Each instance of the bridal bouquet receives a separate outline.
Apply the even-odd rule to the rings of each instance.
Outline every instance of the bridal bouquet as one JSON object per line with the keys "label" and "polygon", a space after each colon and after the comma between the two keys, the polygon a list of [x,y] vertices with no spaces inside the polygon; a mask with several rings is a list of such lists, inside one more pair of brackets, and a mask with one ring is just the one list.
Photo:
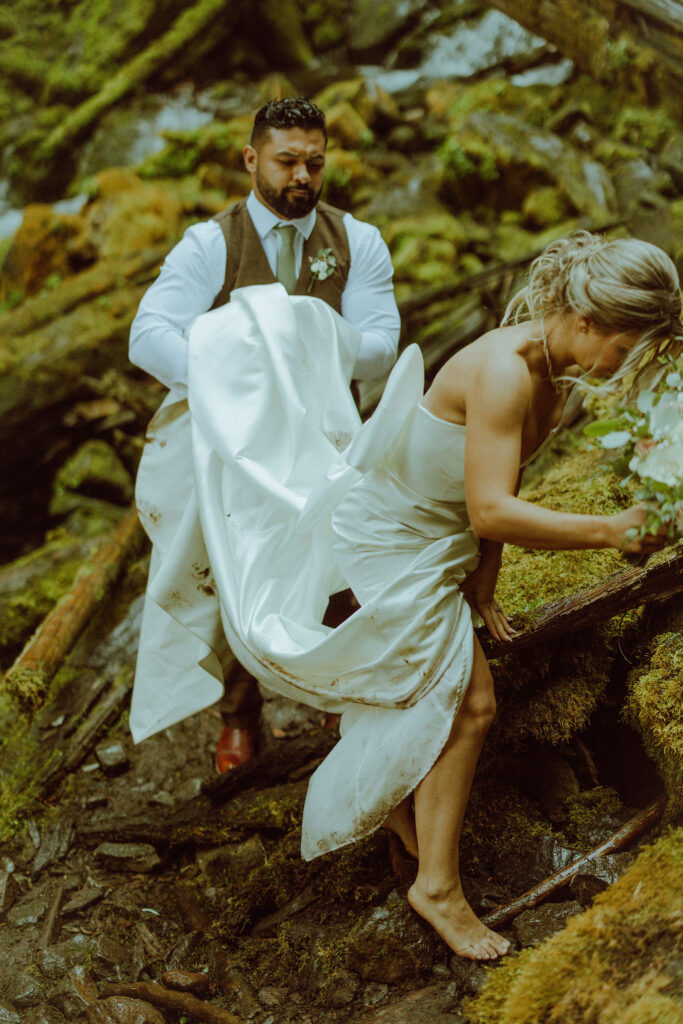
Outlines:
{"label": "bridal bouquet", "polygon": [[634,499],[647,503],[649,510],[647,521],[641,529],[642,533],[655,532],[663,525],[667,526],[669,536],[672,540],[683,533],[683,375],[673,362],[664,381],[656,390],[644,390],[639,393],[636,409],[624,408],[616,410],[616,416],[589,424],[584,430],[585,435],[596,438],[605,450],[623,450],[611,468],[624,478],[623,485],[634,479],[637,484]]}

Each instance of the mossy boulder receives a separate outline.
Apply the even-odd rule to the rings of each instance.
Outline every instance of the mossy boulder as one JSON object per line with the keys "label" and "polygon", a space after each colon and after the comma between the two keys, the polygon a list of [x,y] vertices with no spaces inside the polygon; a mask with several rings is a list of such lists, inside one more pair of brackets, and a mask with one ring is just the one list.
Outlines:
{"label": "mossy boulder", "polygon": [[428,212],[422,217],[413,216],[397,218],[386,225],[383,234],[390,248],[396,282],[413,281],[430,284],[456,277],[457,273],[458,254],[467,244],[466,232],[456,217],[444,210]]}
{"label": "mossy boulder", "polygon": [[192,131],[170,131],[163,134],[168,143],[164,149],[145,160],[138,168],[139,175],[145,179],[183,177],[192,173],[201,163],[214,162],[232,171],[244,171],[243,148],[249,142],[253,121],[253,115],[244,115],[224,121],[217,120]]}
{"label": "mossy boulder", "polygon": [[538,1024],[539,1020],[555,1024],[584,1024],[589,1020],[607,1024],[679,1024],[681,985],[679,942],[682,920],[678,894],[683,886],[683,828],[661,837],[655,844],[644,849],[630,869],[607,891],[597,896],[592,908],[571,918],[564,929],[541,945],[508,958],[490,975],[481,993],[463,1004],[471,1024]]}
{"label": "mossy boulder", "polygon": [[336,103],[326,111],[326,118],[328,137],[339,145],[353,149],[364,148],[371,144],[374,138],[374,134],[362,116],[348,101],[343,100]]}
{"label": "mossy boulder", "polygon": [[69,258],[75,240],[83,229],[84,223],[81,216],[58,214],[47,204],[31,204],[25,208],[22,223],[12,240],[4,259],[2,267],[2,300],[6,301],[14,294],[22,297],[34,295],[44,288],[53,289],[66,277],[75,272]]}
{"label": "mossy boulder", "polygon": [[655,763],[664,782],[670,799],[667,814],[672,820],[680,820],[683,815],[683,710],[681,706],[681,692],[683,685],[683,635],[679,629],[667,631],[653,638],[641,654],[640,664],[629,673],[628,694],[624,709],[625,718],[641,733],[646,750]]}
{"label": "mossy boulder", "polygon": [[124,505],[130,503],[133,497],[134,486],[130,475],[113,449],[103,440],[92,439],[83,444],[59,471],[56,477],[50,509],[52,515],[63,515],[94,499]]}

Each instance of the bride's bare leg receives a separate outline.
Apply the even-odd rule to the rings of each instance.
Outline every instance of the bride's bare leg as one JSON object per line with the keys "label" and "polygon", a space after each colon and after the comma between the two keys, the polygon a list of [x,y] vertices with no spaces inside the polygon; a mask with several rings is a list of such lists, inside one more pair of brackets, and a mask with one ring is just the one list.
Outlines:
{"label": "bride's bare leg", "polygon": [[407,894],[412,907],[431,924],[449,946],[458,954],[473,959],[494,959],[506,953],[510,945],[506,939],[487,928],[476,916],[464,897],[459,872],[459,841],[467,802],[478,756],[495,711],[495,701],[491,676],[481,648],[475,636],[472,677],[462,705],[455,718],[449,738],[440,756],[431,770],[415,791],[415,814],[419,856],[418,876]]}
{"label": "bride's bare leg", "polygon": [[401,840],[407,852],[416,859],[418,858],[418,845],[414,817],[411,806],[411,799],[410,794],[391,811],[384,823],[383,827],[397,834]]}

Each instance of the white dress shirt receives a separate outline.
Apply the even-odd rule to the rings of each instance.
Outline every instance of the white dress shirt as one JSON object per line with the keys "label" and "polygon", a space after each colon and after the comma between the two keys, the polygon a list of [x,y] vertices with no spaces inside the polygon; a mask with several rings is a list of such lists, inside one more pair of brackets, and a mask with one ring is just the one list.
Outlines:
{"label": "white dress shirt", "polygon": [[[166,258],[158,278],[144,295],[131,328],[129,356],[131,361],[169,387],[186,387],[188,374],[187,330],[196,317],[210,309],[224,282],[226,265],[226,246],[223,231],[216,221],[211,220],[191,226]],[[389,370],[396,358],[400,328],[400,321],[392,284],[393,270],[388,249],[377,228],[346,213],[343,219],[350,248],[350,267],[341,302],[342,315],[363,334],[354,374],[357,380],[380,378]],[[281,238],[277,225],[285,223],[297,226],[294,245],[297,275],[301,267],[303,245],[315,226],[316,210],[301,218],[285,221],[261,204],[252,191],[247,199],[247,209],[262,242],[266,256],[274,275]]]}

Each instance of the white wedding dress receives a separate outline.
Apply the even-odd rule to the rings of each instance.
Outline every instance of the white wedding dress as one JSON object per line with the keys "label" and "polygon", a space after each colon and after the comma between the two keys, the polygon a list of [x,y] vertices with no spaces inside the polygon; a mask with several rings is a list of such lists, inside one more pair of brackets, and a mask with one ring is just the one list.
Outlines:
{"label": "white wedding dress", "polygon": [[[226,645],[267,688],[325,710],[342,712],[340,741],[312,776],[304,810],[302,852],[308,860],[371,833],[428,772],[444,746],[472,672],[473,631],[470,611],[457,586],[478,563],[478,543],[468,524],[463,481],[465,429],[432,416],[420,403],[424,386],[422,357],[417,346],[409,346],[395,366],[375,415],[362,426],[347,388],[361,335],[321,300],[288,296],[280,284],[237,289],[228,304],[197,319],[190,333],[189,403],[172,391],[151,424],[136,491],[141,518],[154,544],[130,723],[136,741],[214,702],[221,694]],[[336,630],[321,624],[330,593],[351,586],[362,607]]]}

